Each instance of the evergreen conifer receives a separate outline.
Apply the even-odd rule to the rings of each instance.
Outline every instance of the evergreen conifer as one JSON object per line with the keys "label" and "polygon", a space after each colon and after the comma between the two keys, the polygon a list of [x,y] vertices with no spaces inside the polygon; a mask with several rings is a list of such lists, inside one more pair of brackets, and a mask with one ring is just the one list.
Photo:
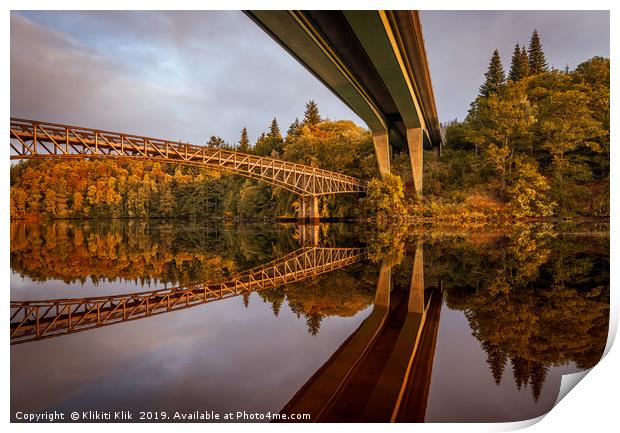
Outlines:
{"label": "evergreen conifer", "polygon": [[548,65],[543,51],[541,42],[537,30],[534,30],[531,37],[528,50],[529,64],[530,74],[534,75],[543,72],[548,71]]}
{"label": "evergreen conifer", "polygon": [[318,124],[321,120],[318,107],[314,100],[310,100],[306,105],[306,109],[304,115],[304,124],[311,126]]}
{"label": "evergreen conifer", "polygon": [[524,76],[526,76],[530,75],[529,64],[529,58],[524,44],[521,48],[521,56],[520,61],[522,65],[522,69],[524,70]]}
{"label": "evergreen conifer", "polygon": [[227,147],[226,144],[225,140],[218,136],[212,135],[209,139],[206,145],[210,147],[220,148],[224,148]]}
{"label": "evergreen conifer", "polygon": [[248,153],[250,146],[246,127],[243,127],[241,134],[241,138],[240,139],[238,148],[240,152]]}
{"label": "evergreen conifer", "polygon": [[494,51],[490,61],[488,69],[485,75],[485,83],[479,89],[480,96],[486,97],[493,93],[498,91],[501,86],[505,83],[505,74],[498,50],[494,50]]}
{"label": "evergreen conifer", "polygon": [[274,117],[270,126],[268,135],[275,138],[281,137],[281,134],[278,123],[276,118]]}
{"label": "evergreen conifer", "polygon": [[[522,79],[528,75],[529,69],[529,65],[527,59],[527,54],[520,48],[519,44],[516,44],[511,61],[511,68],[509,74],[509,80],[514,81],[518,81]],[[525,54],[525,60],[523,55]]]}
{"label": "evergreen conifer", "polygon": [[290,125],[287,131],[287,137],[290,136],[296,135],[299,133],[300,123],[298,118],[296,118],[294,122]]}
{"label": "evergreen conifer", "polygon": [[514,81],[519,80],[522,76],[520,69],[520,64],[521,50],[519,44],[516,44],[513,53],[511,60],[511,65],[508,77],[509,80]]}

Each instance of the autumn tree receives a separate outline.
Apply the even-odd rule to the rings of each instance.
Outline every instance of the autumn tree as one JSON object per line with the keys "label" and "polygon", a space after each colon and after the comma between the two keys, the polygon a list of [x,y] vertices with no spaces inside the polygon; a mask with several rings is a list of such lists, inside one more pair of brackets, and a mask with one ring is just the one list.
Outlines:
{"label": "autumn tree", "polygon": [[535,161],[523,155],[517,155],[514,166],[506,190],[506,195],[511,206],[512,215],[518,218],[529,217],[545,217],[553,214],[556,203],[549,198],[548,193],[550,189],[550,185],[546,177],[541,174]]}
{"label": "autumn tree", "polygon": [[466,135],[466,128],[463,122],[458,122],[460,121],[456,120],[452,121],[445,126],[444,139],[444,146],[446,149],[465,150],[476,150],[476,156],[477,154],[477,150],[472,143],[468,142]]}
{"label": "autumn tree", "polygon": [[609,179],[610,143],[610,59],[596,56],[589,60],[578,65],[576,69],[570,75],[572,82],[579,86],[579,89],[586,95],[588,100],[587,104],[592,118],[602,126],[604,134],[596,139],[598,145],[595,152],[592,156],[591,170],[597,179]]}
{"label": "autumn tree", "polygon": [[484,99],[480,97],[473,103],[466,120],[467,128],[466,137],[478,147],[484,150],[486,159],[496,170],[500,178],[502,195],[505,192],[506,177],[511,171],[515,153],[523,142],[523,134],[535,121],[532,108],[525,91],[525,85],[520,82],[514,83],[510,82],[499,92],[494,92]]}
{"label": "autumn tree", "polygon": [[556,237],[555,232],[544,234],[528,228],[509,230],[499,236],[493,236],[482,240],[474,236],[452,240],[443,239],[425,250],[425,274],[429,279],[436,275],[442,278],[447,307],[463,311],[474,335],[487,357],[490,375],[499,384],[509,360],[512,367],[515,386],[520,389],[529,388],[534,400],[539,398],[549,368],[573,362],[581,368],[591,368],[602,356],[607,338],[609,319],[609,287],[607,239],[586,238],[581,241],[574,238]]}
{"label": "autumn tree", "polygon": [[552,94],[539,102],[539,119],[537,125],[537,132],[541,142],[541,146],[549,152],[551,156],[553,172],[558,197],[561,207],[565,205],[566,191],[565,182],[568,178],[589,180],[590,174],[587,166],[579,162],[580,156],[574,152],[580,149],[586,149],[596,152],[601,150],[600,142],[606,136],[606,131],[601,122],[594,118],[590,109],[588,95],[577,90],[570,89]]}
{"label": "autumn tree", "polygon": [[387,221],[401,218],[405,215],[405,210],[403,201],[404,197],[404,192],[402,180],[398,175],[388,174],[382,179],[375,178],[368,183],[367,201],[370,213],[380,221]]}

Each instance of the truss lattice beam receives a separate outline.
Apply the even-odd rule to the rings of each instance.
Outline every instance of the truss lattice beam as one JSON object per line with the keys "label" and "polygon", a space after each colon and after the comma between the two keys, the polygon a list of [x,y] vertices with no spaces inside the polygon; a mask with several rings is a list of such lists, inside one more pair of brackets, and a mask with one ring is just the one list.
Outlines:
{"label": "truss lattice beam", "polygon": [[10,129],[11,159],[58,158],[112,158],[145,159],[167,163],[202,166],[211,169],[236,174],[268,183],[285,189],[302,196],[316,196],[343,193],[362,193],[366,191],[366,182],[353,177],[330,171],[267,157],[252,155],[216,148],[134,135],[39,121],[11,118]]}

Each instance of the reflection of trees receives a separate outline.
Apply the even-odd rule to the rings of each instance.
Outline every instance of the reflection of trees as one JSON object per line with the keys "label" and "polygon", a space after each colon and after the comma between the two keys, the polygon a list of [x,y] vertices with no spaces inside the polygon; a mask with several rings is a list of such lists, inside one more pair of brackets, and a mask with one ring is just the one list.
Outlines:
{"label": "reflection of trees", "polygon": [[259,296],[266,302],[271,304],[274,315],[278,315],[285,299],[293,312],[300,318],[304,316],[310,335],[317,335],[323,318],[331,316],[348,317],[353,316],[373,302],[377,275],[375,268],[362,264],[357,264],[344,269],[337,270],[308,280],[273,289],[258,292]]}
{"label": "reflection of trees", "polygon": [[404,238],[407,233],[407,226],[403,224],[385,225],[382,224],[377,226],[375,230],[370,231],[364,234],[368,245],[368,256],[371,261],[375,263],[383,263],[388,266],[395,266],[402,262],[404,254]]}
{"label": "reflection of trees", "polygon": [[449,308],[463,310],[476,337],[486,353],[492,376],[499,385],[509,361],[516,385],[519,389],[529,386],[534,399],[538,399],[549,367],[574,362],[580,368],[590,368],[598,362],[606,344],[609,318],[609,281],[608,238],[592,236],[541,236],[527,232],[470,241],[458,237],[436,243],[427,249],[427,278],[441,277]]}
{"label": "reflection of trees", "polygon": [[[11,224],[11,269],[36,281],[60,279],[66,282],[86,281],[89,277],[95,283],[104,280],[136,280],[143,285],[156,282],[178,285],[217,279],[260,265],[287,254],[298,247],[290,232],[282,228],[270,231],[261,226],[229,227],[218,225],[207,227],[196,225],[189,227],[172,223],[150,223],[146,221],[116,221],[78,223],[67,221],[56,221],[46,224],[15,222]],[[319,331],[322,319],[328,316],[352,316],[372,303],[376,280],[374,270],[358,264],[303,281],[259,292],[260,297],[271,304],[274,315],[278,315],[285,299],[296,316],[305,318],[309,333],[316,335]],[[250,301],[250,293],[242,297],[242,304],[247,308]],[[342,237],[344,233],[332,233],[333,240]]]}
{"label": "reflection of trees", "polygon": [[219,278],[261,264],[296,248],[286,231],[264,232],[253,231],[250,236],[244,236],[244,230],[231,230],[221,226],[194,226],[190,228],[173,223],[150,223],[146,221],[116,221],[77,223],[66,221],[57,221],[47,224],[17,222],[11,223],[11,269],[37,281],[60,279],[66,282],[85,281],[88,277],[94,281],[123,279],[139,281],[143,285],[156,281],[172,284],[182,284]]}

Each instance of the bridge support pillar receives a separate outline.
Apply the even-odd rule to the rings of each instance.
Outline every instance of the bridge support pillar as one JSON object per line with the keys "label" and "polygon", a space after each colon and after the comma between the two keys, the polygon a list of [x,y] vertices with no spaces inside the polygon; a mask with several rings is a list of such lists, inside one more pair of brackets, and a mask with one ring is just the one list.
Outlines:
{"label": "bridge support pillar", "polygon": [[391,267],[382,262],[380,269],[377,284],[375,296],[374,305],[380,307],[389,308],[390,300],[390,293],[392,288]]}
{"label": "bridge support pillar", "polygon": [[423,254],[423,246],[422,242],[418,242],[413,263],[413,267],[410,288],[408,304],[408,312],[413,313],[423,313],[424,309],[424,277]]}
{"label": "bridge support pillar", "polygon": [[320,216],[319,209],[318,196],[302,196],[300,200],[300,206],[298,215],[298,219],[300,222],[312,224],[318,224]]}
{"label": "bridge support pillar", "polygon": [[423,163],[423,129],[420,127],[416,128],[407,128],[407,139],[414,183],[416,194],[420,197],[422,193]]}
{"label": "bridge support pillar", "polygon": [[317,224],[300,224],[298,227],[301,243],[303,247],[319,247],[320,231],[319,233],[320,226]]}
{"label": "bridge support pillar", "polygon": [[390,173],[390,152],[388,136],[387,131],[372,134],[376,157],[377,159],[379,172],[382,179],[385,178],[386,174]]}

